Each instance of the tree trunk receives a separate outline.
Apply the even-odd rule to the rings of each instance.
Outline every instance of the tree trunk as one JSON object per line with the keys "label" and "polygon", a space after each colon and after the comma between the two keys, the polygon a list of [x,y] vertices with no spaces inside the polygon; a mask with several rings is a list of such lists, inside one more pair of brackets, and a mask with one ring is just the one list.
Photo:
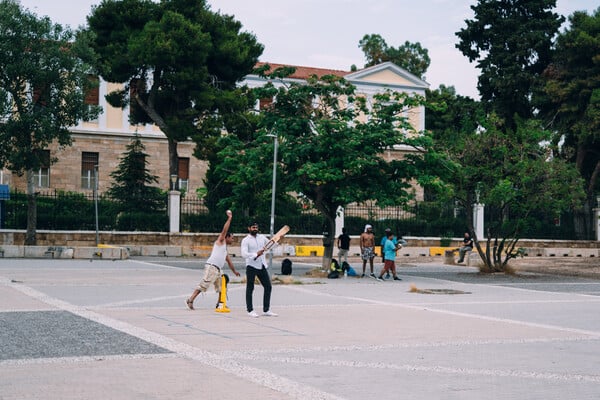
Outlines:
{"label": "tree trunk", "polygon": [[[331,217],[330,215],[326,215],[327,229],[324,233],[323,238],[324,252],[322,262],[322,268],[325,270],[329,270],[333,256],[333,252],[335,240],[335,216]],[[327,233],[327,235],[324,234]]]}
{"label": "tree trunk", "polygon": [[36,198],[34,176],[33,171],[29,170],[26,172],[27,186],[27,201],[28,205],[27,212],[27,227],[25,240],[24,245],[36,245],[37,208],[36,203]]}

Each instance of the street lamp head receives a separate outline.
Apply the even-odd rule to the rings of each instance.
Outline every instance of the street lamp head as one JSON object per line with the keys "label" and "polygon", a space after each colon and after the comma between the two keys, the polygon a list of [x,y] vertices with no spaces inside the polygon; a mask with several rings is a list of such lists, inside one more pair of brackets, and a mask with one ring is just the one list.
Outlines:
{"label": "street lamp head", "polygon": [[176,188],[176,184],[178,176],[176,174],[172,174],[171,176],[170,174],[171,188],[173,190],[177,189]]}

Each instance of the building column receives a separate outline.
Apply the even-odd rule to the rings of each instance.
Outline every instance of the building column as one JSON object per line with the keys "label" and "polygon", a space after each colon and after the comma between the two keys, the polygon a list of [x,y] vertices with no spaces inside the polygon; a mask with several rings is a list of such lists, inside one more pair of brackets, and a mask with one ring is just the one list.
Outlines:
{"label": "building column", "polygon": [[169,202],[168,206],[169,224],[169,233],[178,233],[180,230],[180,198],[181,194],[180,191],[175,190],[171,190],[169,193]]}
{"label": "building column", "polygon": [[342,229],[344,226],[344,208],[340,206],[337,210],[337,215],[335,221],[335,233],[334,238],[335,238],[339,237],[342,233]]}
{"label": "building column", "polygon": [[476,203],[473,207],[473,223],[475,231],[476,236],[478,240],[482,240],[484,237],[484,204]]}

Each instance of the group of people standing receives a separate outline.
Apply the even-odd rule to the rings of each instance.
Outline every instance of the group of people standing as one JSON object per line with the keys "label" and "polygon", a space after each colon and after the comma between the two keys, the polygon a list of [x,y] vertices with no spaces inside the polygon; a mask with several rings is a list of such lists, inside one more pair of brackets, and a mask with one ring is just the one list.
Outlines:
{"label": "group of people standing", "polygon": [[[248,315],[254,318],[259,317],[253,306],[253,294],[256,277],[263,288],[263,316],[274,317],[278,315],[270,310],[270,303],[272,287],[271,280],[267,269],[267,265],[264,255],[268,239],[263,235],[259,234],[259,227],[257,222],[250,222],[248,226],[248,235],[241,241],[241,255],[245,259],[246,269],[246,304]],[[206,291],[213,284],[218,295],[221,289],[220,280],[225,262],[236,276],[241,276],[234,267],[227,252],[227,245],[231,245],[235,239],[233,233],[228,232],[232,218],[232,211],[226,210],[227,219],[218,237],[214,243],[211,254],[205,263],[204,275],[201,281],[186,302],[189,309],[194,310],[193,304],[196,297],[202,292]]]}
{"label": "group of people standing", "polygon": [[[381,240],[381,250],[384,264],[381,273],[377,277],[374,272],[375,244],[375,237],[372,225],[367,224],[360,236],[360,250],[362,262],[362,277],[366,277],[366,266],[368,261],[370,268],[370,277],[383,281],[384,273],[389,278],[391,272],[393,276],[393,280],[401,280],[397,275],[395,261],[397,251],[402,248],[402,244],[389,228],[385,230],[385,234]],[[338,238],[337,244],[339,251],[338,255],[340,265],[343,260],[347,262],[347,257],[350,245],[350,237],[347,233],[345,228],[342,228],[342,233]]]}

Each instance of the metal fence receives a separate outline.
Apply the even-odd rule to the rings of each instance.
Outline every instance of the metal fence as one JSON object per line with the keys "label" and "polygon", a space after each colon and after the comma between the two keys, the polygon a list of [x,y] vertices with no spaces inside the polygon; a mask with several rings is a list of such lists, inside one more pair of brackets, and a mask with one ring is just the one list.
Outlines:
{"label": "metal fence", "polygon": [[[467,230],[465,209],[423,202],[412,205],[380,208],[373,203],[348,205],[344,210],[344,226],[349,234],[356,235],[363,232],[365,224],[373,225],[375,232],[381,234],[388,227],[401,236],[460,237]],[[37,228],[56,230],[95,230],[95,208],[93,192],[79,193],[52,191],[37,193]],[[137,215],[123,215],[117,203],[106,194],[98,194],[99,229],[106,230],[168,231],[167,198],[165,194],[165,209],[151,216],[141,213]],[[576,223],[586,218],[572,212],[564,214],[558,218],[537,212],[524,225],[522,238],[578,240],[593,240],[593,233]],[[191,196],[181,198],[181,230],[193,232],[220,232],[224,219],[223,213],[210,212],[201,199]],[[275,215],[276,228],[285,224],[292,226],[295,234],[321,235],[328,229],[324,219],[312,209],[283,217]],[[27,222],[27,197],[25,193],[12,192],[10,200],[3,200],[0,218],[0,228],[11,229],[25,229]],[[247,218],[234,218],[232,229],[237,232],[245,232]],[[256,217],[264,232],[270,224],[270,214],[268,210],[263,215]],[[493,224],[490,218],[494,211],[486,206],[485,225]]]}

